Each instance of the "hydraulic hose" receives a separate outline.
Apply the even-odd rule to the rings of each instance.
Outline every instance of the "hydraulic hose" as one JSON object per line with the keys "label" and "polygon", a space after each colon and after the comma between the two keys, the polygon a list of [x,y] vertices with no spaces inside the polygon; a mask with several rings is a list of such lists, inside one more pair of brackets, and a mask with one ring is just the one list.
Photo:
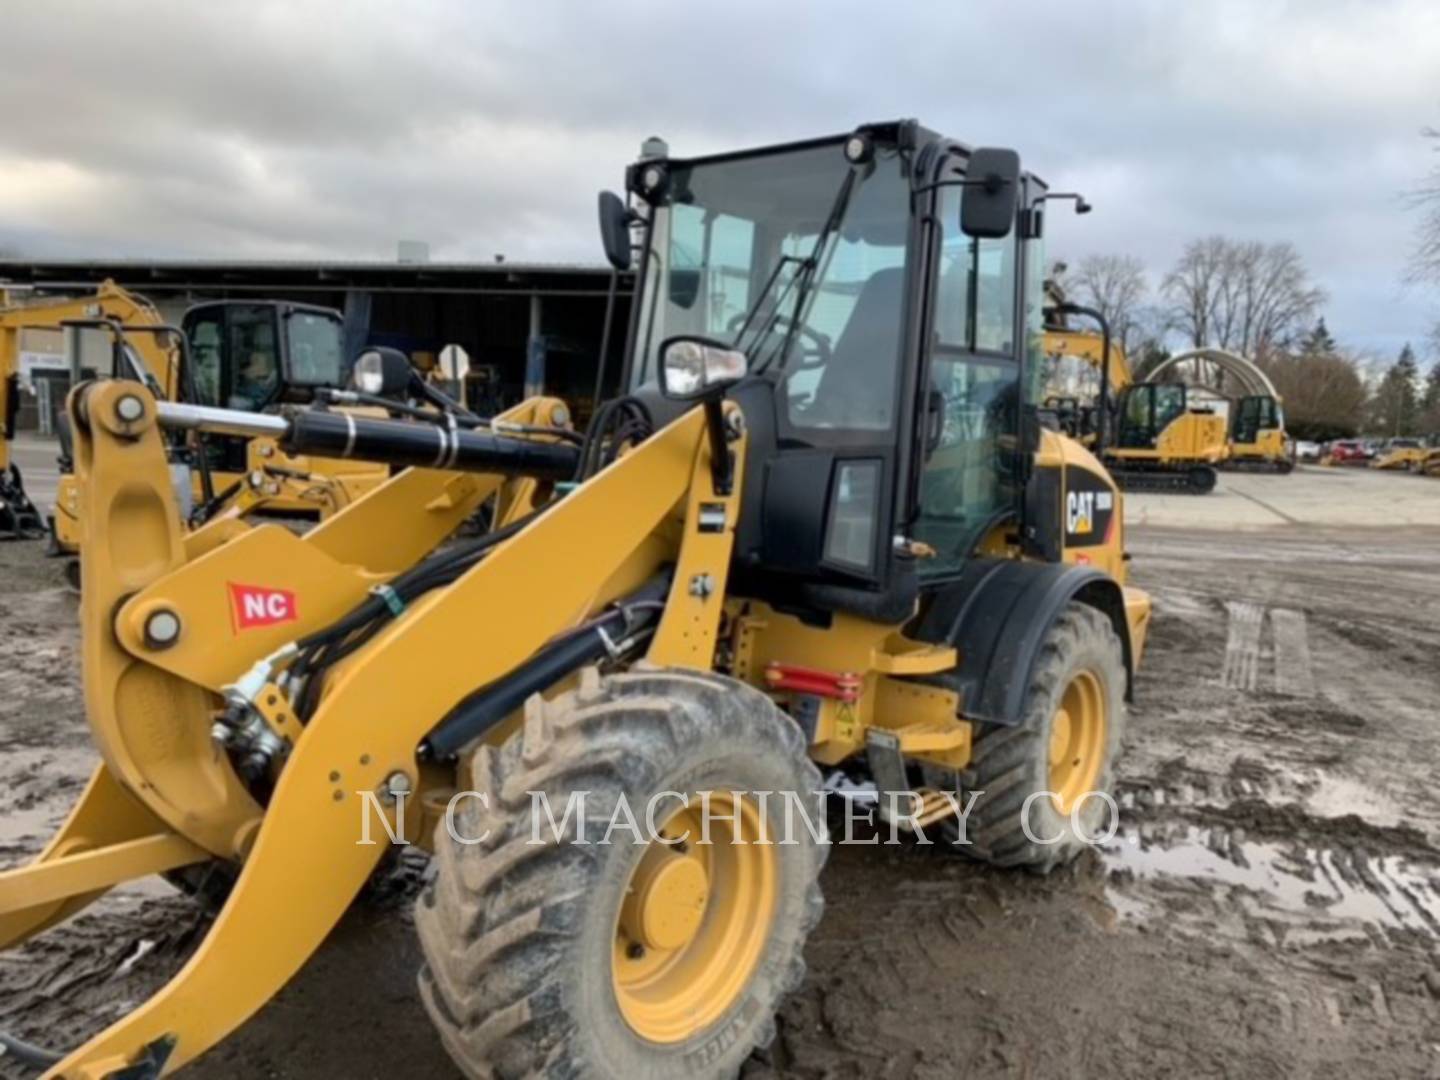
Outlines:
{"label": "hydraulic hose", "polygon": [[582,666],[615,652],[619,643],[651,628],[659,620],[669,588],[668,575],[653,579],[634,594],[574,632],[548,644],[516,670],[467,698],[439,723],[420,744],[419,753],[423,761],[445,761],[453,759],[463,747],[498,725],[530,696],[550,686]]}

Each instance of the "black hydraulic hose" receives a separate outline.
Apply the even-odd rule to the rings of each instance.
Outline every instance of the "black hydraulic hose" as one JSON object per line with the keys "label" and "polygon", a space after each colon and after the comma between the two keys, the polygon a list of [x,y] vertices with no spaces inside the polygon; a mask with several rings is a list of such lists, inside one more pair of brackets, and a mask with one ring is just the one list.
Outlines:
{"label": "black hydraulic hose", "polygon": [[215,493],[192,512],[192,521],[202,524],[210,520],[241,488],[244,483],[242,479],[233,482],[219,492]]}
{"label": "black hydraulic hose", "polygon": [[[396,614],[388,601],[380,596],[372,594],[335,623],[299,640],[296,644],[300,657],[290,671],[293,677],[308,679],[298,709],[302,719],[308,719],[318,704],[325,671],[357,650],[372,638]],[[516,534],[531,522],[536,515],[532,514],[470,542],[429,558],[391,581],[390,592],[405,606],[434,587],[450,583],[473,566],[492,548]]]}
{"label": "black hydraulic hose", "polygon": [[576,469],[579,453],[576,447],[488,433],[356,416],[346,413],[299,411],[288,416],[289,430],[281,439],[281,447],[288,453],[368,460],[391,465],[501,473],[555,480],[569,479]]}
{"label": "black hydraulic hose", "polygon": [[649,629],[658,621],[670,585],[666,575],[653,579],[635,593],[585,626],[547,645],[510,674],[485,687],[459,704],[422,740],[419,749],[420,760],[441,762],[453,759],[463,747],[488,732],[524,703],[528,697],[550,686],[582,666],[613,652],[620,642]]}
{"label": "black hydraulic hose", "polygon": [[593,411],[599,408],[602,398],[604,377],[610,350],[610,341],[617,298],[619,275],[619,269],[614,269],[611,275],[608,287],[605,313],[603,322],[599,354],[597,358],[597,371],[591,405]]}
{"label": "black hydraulic hose", "polygon": [[47,1070],[62,1062],[64,1054],[49,1051],[0,1031],[0,1060],[11,1058],[37,1070]]}

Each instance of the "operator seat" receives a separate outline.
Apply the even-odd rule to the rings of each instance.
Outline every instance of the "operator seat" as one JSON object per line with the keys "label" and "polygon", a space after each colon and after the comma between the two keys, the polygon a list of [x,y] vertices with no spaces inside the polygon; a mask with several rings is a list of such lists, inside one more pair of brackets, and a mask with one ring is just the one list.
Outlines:
{"label": "operator seat", "polygon": [[878,385],[877,374],[884,371],[895,372],[899,340],[904,283],[904,267],[880,269],[866,280],[848,319],[819,378],[807,415],[825,426],[856,427],[873,430],[888,428],[892,422],[893,397]]}

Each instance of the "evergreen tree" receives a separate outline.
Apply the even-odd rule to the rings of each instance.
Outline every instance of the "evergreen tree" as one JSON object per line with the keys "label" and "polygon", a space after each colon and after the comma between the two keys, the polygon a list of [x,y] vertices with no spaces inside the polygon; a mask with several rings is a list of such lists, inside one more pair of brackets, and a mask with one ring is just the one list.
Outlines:
{"label": "evergreen tree", "polygon": [[1314,328],[1304,335],[1300,344],[1300,353],[1309,356],[1334,356],[1339,349],[1337,343],[1330,333],[1322,315],[1318,320]]}
{"label": "evergreen tree", "polygon": [[1418,388],[1418,367],[1413,348],[1407,343],[1376,389],[1371,405],[1371,419],[1377,434],[1388,436],[1416,435],[1419,424],[1421,400]]}
{"label": "evergreen tree", "polygon": [[1430,369],[1426,379],[1421,401],[1420,429],[1422,434],[1432,437],[1440,436],[1440,359],[1437,359]]}

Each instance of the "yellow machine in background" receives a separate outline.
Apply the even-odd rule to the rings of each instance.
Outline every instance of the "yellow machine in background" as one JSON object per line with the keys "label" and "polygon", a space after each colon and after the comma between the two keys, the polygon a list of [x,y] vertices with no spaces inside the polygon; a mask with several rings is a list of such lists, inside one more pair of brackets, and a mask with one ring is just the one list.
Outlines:
{"label": "yellow machine in background", "polygon": [[[81,490],[85,704],[102,762],[62,831],[31,865],[0,873],[0,946],[37,935],[124,879],[208,866],[235,878],[223,909],[186,967],[150,1000],[49,1064],[48,1077],[160,1076],[194,1060],[264,1006],[320,945],[387,851],[385,832],[434,853],[435,873],[414,915],[424,957],[418,990],[446,1049],[466,1075],[734,1077],[803,976],[805,939],[820,918],[825,822],[820,766],[865,783],[894,827],[969,839],[976,859],[1045,871],[1074,859],[1101,824],[1146,635],[1151,602],[1128,584],[1122,497],[1100,461],[1074,440],[1034,424],[1026,371],[1042,333],[1026,267],[1041,266],[1044,185],[1008,150],[976,150],[905,120],[795,144],[699,159],[646,158],[627,172],[628,198],[601,196],[606,256],[628,270],[635,230],[642,253],[619,399],[603,403],[579,446],[561,402],[532,398],[483,431],[301,410],[277,416],[162,402],[135,381],[89,383],[70,396]],[[283,451],[414,465],[304,534],[234,519],[182,531],[164,449],[168,431],[272,438]],[[457,526],[493,500],[491,532],[455,540]],[[723,246],[695,243],[715,219],[741,225]],[[381,370],[386,387],[410,377],[401,357]],[[639,825],[612,838],[606,824],[631,813]]]}
{"label": "yellow machine in background", "polygon": [[[3,417],[5,446],[0,447],[0,533],[38,538],[45,536],[46,527],[39,510],[26,498],[18,469],[9,459],[19,401],[20,358],[23,351],[38,351],[29,339],[34,334],[60,335],[66,324],[107,320],[117,325],[160,326],[162,319],[151,304],[106,280],[93,295],[77,298],[32,298],[21,292],[0,292],[0,405]],[[153,335],[141,334],[135,340],[131,351],[141,367],[122,372],[129,377],[149,378],[152,391],[172,399],[178,392],[178,372],[171,353]],[[61,501],[70,501],[67,492]]]}
{"label": "yellow machine in background", "polygon": [[1421,471],[1431,451],[1426,448],[1420,438],[1391,438],[1382,450],[1369,463],[1369,468],[1385,470]]}
{"label": "yellow machine in background", "polygon": [[1158,490],[1203,494],[1213,490],[1217,479],[1215,469],[1228,455],[1225,419],[1206,406],[1191,407],[1188,387],[1181,383],[1142,383],[1130,385],[1118,398],[1115,441],[1104,448],[1104,459],[1126,489]]}
{"label": "yellow machine in background", "polygon": [[1259,469],[1288,473],[1294,468],[1290,442],[1285,428],[1283,409],[1279,398],[1268,394],[1245,395],[1230,402],[1229,451],[1225,463],[1227,467]]}
{"label": "yellow machine in background", "polygon": [[[1215,467],[1228,457],[1225,420],[1206,407],[1191,408],[1186,387],[1179,383],[1135,382],[1121,345],[1111,340],[1101,312],[1071,304],[1048,309],[1043,351],[1047,359],[1048,401],[1062,429],[1095,450],[1121,485],[1128,490],[1170,491],[1203,494],[1215,488]],[[1065,396],[1063,388],[1077,384],[1076,375],[1065,370],[1072,360],[1098,373],[1098,385],[1078,383],[1081,390],[1090,389],[1089,398]],[[1072,330],[1063,321],[1074,314],[1089,317],[1102,324],[1101,333]]]}
{"label": "yellow machine in background", "polygon": [[[107,376],[141,379],[160,399],[247,410],[262,410],[305,398],[320,388],[339,388],[345,383],[340,317],[328,309],[271,301],[229,301],[197,305],[188,311],[180,328],[167,327],[153,304],[107,280],[89,297],[39,300],[0,311],[0,367],[15,364],[25,331],[62,331],[66,328],[105,334],[112,358]],[[180,508],[185,517],[258,512],[320,521],[388,478],[388,469],[363,462],[286,455],[270,439],[216,435],[201,447],[173,442],[172,455],[179,466],[189,466],[189,491]],[[59,432],[61,477],[49,526],[54,553],[72,556],[77,552],[81,531],[78,518],[82,497],[76,485],[69,427],[62,421]]]}

